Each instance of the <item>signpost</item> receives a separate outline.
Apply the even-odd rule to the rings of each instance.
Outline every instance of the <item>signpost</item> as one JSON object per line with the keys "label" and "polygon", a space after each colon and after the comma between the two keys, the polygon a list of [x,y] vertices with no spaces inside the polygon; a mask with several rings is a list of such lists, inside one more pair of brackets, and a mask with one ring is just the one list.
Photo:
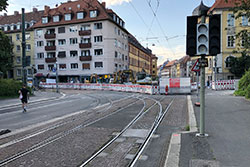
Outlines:
{"label": "signpost", "polygon": [[196,72],[197,76],[196,80],[197,90],[197,102],[195,104],[196,106],[200,106],[199,97],[199,77],[200,67],[200,63],[199,59],[197,59],[191,70],[192,71]]}

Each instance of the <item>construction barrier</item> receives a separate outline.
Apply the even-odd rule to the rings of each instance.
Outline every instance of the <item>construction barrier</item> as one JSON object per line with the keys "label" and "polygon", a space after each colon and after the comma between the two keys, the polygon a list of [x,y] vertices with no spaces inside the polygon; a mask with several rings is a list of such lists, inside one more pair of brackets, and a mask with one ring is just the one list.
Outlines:
{"label": "construction barrier", "polygon": [[235,80],[221,80],[219,81],[213,81],[212,84],[212,89],[215,90],[234,90],[236,86],[235,84]]}
{"label": "construction barrier", "polygon": [[[89,90],[87,89],[94,90],[108,90],[113,91],[132,92],[149,94],[157,94],[159,93],[158,86],[144,85],[133,85],[115,84],[92,84],[74,83],[58,83],[58,87],[61,89],[84,89]],[[48,89],[56,89],[56,83],[40,83],[40,87]]]}
{"label": "construction barrier", "polygon": [[162,77],[161,79],[160,77],[159,88],[160,86],[159,90],[160,94],[190,94],[191,92],[191,79],[189,78],[172,78]]}

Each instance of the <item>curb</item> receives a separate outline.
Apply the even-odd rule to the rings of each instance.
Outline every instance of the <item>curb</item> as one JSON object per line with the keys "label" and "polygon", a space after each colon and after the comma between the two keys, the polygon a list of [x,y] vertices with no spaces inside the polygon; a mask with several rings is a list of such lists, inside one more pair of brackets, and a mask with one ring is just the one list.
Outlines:
{"label": "curb", "polygon": [[174,133],[171,135],[171,137],[169,145],[168,152],[166,157],[166,161],[165,162],[164,167],[178,167],[179,165],[180,154],[181,146],[181,134],[184,133],[191,133],[196,132],[198,131],[197,124],[196,120],[192,103],[190,94],[189,96],[188,94],[187,98],[188,112],[189,121],[190,131],[186,132]]}

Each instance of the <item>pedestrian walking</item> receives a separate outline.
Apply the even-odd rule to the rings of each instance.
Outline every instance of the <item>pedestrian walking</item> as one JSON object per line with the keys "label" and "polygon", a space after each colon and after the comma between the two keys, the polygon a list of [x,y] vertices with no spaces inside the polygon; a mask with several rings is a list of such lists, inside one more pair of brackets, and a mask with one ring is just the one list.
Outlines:
{"label": "pedestrian walking", "polygon": [[20,97],[19,97],[22,103],[23,112],[26,112],[27,111],[27,107],[29,96],[29,91],[26,87],[26,85],[22,85],[24,86],[20,89],[22,90],[19,90]]}

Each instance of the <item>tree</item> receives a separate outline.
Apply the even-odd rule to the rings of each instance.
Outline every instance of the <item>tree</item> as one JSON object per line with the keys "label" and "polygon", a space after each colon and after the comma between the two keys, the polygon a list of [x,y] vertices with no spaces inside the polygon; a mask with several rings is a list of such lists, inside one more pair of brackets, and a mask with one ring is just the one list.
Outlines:
{"label": "tree", "polygon": [[8,2],[7,4],[7,1],[9,0],[0,0],[0,11],[4,11],[3,10],[7,11]]}
{"label": "tree", "polygon": [[10,40],[8,36],[6,35],[1,31],[0,32],[0,72],[2,72],[4,77],[6,77],[7,71],[11,69],[12,67],[13,60],[12,59],[12,53],[13,45],[12,45]]}

